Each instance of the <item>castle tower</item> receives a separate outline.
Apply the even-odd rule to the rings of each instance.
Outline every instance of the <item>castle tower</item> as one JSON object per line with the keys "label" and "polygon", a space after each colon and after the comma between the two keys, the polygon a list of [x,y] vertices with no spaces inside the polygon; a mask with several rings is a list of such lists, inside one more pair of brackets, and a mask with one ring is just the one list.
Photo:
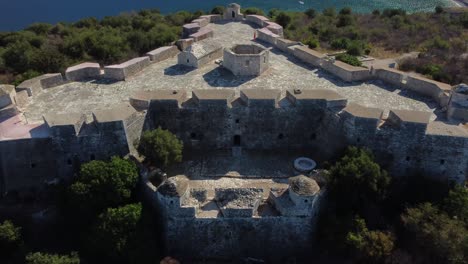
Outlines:
{"label": "castle tower", "polygon": [[232,3],[227,6],[226,11],[225,11],[223,16],[225,20],[241,20],[243,19],[243,15],[240,11],[240,5],[235,3]]}

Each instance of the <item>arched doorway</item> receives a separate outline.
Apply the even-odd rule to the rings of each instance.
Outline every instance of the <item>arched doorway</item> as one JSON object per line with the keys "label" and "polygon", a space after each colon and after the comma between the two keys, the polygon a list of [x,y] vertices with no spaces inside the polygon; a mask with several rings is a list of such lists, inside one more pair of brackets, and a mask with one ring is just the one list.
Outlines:
{"label": "arched doorway", "polygon": [[232,11],[232,18],[235,18],[236,16],[235,11]]}

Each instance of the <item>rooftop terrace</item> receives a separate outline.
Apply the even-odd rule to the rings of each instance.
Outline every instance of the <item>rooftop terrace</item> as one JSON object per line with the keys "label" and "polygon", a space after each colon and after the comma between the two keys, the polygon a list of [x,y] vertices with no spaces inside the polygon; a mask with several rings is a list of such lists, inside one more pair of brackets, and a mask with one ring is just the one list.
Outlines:
{"label": "rooftop terrace", "polygon": [[[42,116],[51,113],[62,114],[83,112],[88,115],[88,120],[92,119],[91,112],[111,108],[117,104],[126,103],[130,97],[142,91],[169,90],[224,89],[233,89],[238,94],[240,89],[256,88],[265,89],[279,89],[284,90],[293,88],[305,90],[312,89],[328,89],[336,91],[353,102],[364,106],[381,108],[385,110],[392,109],[432,111],[437,108],[437,104],[430,99],[419,96],[408,90],[402,91],[377,81],[350,84],[341,81],[337,78],[319,69],[314,69],[279,51],[275,48],[270,56],[271,67],[265,73],[258,77],[237,77],[213,62],[199,69],[194,70],[178,66],[176,57],[151,65],[126,81],[116,82],[110,82],[103,80],[97,80],[86,82],[74,82],[44,90],[41,94],[33,97],[31,102],[24,111],[25,118],[30,123],[42,122]],[[214,31],[214,39],[209,40],[225,47],[232,47],[233,43],[240,44],[252,43],[255,27],[247,23],[231,22],[232,23],[212,24],[206,26]]]}

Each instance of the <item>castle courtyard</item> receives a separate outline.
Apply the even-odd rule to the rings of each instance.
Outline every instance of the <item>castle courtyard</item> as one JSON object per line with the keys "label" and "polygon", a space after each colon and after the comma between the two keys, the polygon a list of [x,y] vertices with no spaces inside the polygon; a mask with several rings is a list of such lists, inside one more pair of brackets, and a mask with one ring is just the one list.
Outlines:
{"label": "castle courtyard", "polygon": [[[129,97],[140,91],[171,90],[222,89],[231,89],[237,92],[242,89],[256,88],[263,89],[281,89],[284,94],[286,89],[329,89],[337,92],[345,97],[350,101],[369,107],[376,107],[387,110],[391,108],[398,109],[428,111],[434,111],[438,105],[430,99],[420,96],[410,90],[400,90],[380,81],[371,81],[363,83],[346,83],[320,69],[313,68],[282,52],[277,49],[272,49],[270,53],[270,68],[260,76],[256,77],[235,76],[231,73],[214,62],[205,65],[198,69],[192,69],[177,65],[177,56],[161,62],[152,64],[127,80],[111,83],[105,80],[90,80],[86,82],[73,82],[44,90],[38,95],[33,97],[24,113],[27,123],[42,122],[42,116],[51,113],[59,114],[78,113],[86,113],[90,121],[92,111],[112,108],[116,105],[129,102]],[[214,38],[209,40],[218,43],[224,47],[231,47],[236,44],[246,44],[254,42],[265,47],[265,43],[252,41],[256,26],[245,22],[223,22],[210,24],[206,26],[214,30]]]}

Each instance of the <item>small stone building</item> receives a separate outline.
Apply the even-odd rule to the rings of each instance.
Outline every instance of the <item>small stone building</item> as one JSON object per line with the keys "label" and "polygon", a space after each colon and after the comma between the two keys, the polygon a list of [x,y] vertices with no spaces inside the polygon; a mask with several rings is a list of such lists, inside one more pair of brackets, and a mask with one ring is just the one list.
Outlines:
{"label": "small stone building", "polygon": [[252,44],[246,45],[235,45],[234,47],[225,49],[224,54],[223,66],[229,70],[235,75],[242,76],[257,76],[261,74],[269,68],[269,50],[262,47],[258,45]]}
{"label": "small stone building", "polygon": [[242,13],[240,11],[241,7],[240,5],[235,3],[232,3],[228,5],[223,15],[224,19],[229,20],[242,20],[244,17]]}
{"label": "small stone building", "polygon": [[194,43],[178,55],[178,64],[196,68],[198,68],[212,61],[221,57],[223,53],[222,46],[216,43],[211,40],[205,40]]}

